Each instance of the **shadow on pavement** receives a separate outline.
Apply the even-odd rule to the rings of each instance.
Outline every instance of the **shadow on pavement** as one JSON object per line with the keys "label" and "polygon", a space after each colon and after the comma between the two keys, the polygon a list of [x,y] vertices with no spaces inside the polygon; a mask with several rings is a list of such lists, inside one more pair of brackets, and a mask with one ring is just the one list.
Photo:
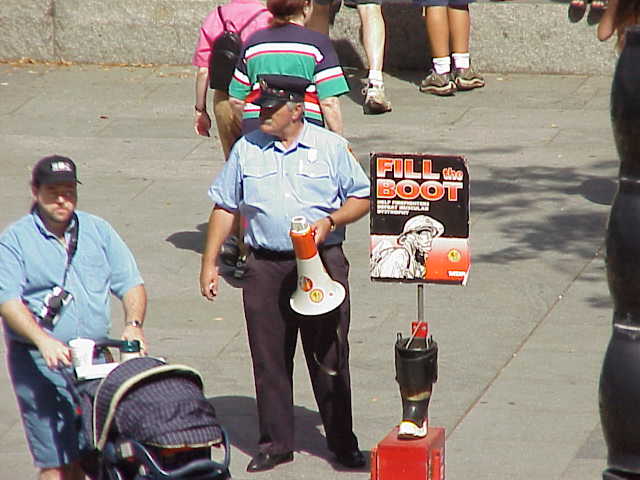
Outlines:
{"label": "shadow on pavement", "polygon": [[[578,167],[503,167],[491,168],[487,179],[472,181],[471,186],[473,192],[471,210],[475,216],[485,216],[505,220],[497,226],[502,235],[513,240],[510,246],[487,253],[476,255],[475,261],[502,264],[539,257],[540,252],[563,250],[584,258],[593,258],[593,237],[604,239],[608,211],[593,212],[575,208],[566,199],[576,195],[599,205],[610,205],[617,185],[612,180],[598,176],[597,168],[608,169],[611,165],[597,164]],[[545,216],[523,216],[522,212],[529,209],[533,212],[541,205],[550,203],[558,206]]]}
{"label": "shadow on pavement", "polygon": [[195,231],[184,231],[171,234],[166,240],[171,243],[177,248],[180,249],[191,250],[197,253],[202,254],[204,250],[205,239],[208,223],[202,223],[197,226]]}
{"label": "shadow on pavement", "polygon": [[579,187],[577,191],[586,199],[597,204],[610,206],[616,193],[617,187],[617,183],[611,179],[605,178],[593,178],[585,180]]}
{"label": "shadow on pavement", "polygon": [[[257,410],[255,398],[243,396],[219,396],[217,397],[209,397],[208,401],[215,407],[218,420],[227,432],[232,445],[251,457],[258,452],[258,437]],[[335,463],[333,455],[327,448],[325,437],[319,429],[322,423],[319,413],[300,406],[294,406],[295,428],[295,451],[304,453],[324,459],[338,471],[367,471],[369,468],[368,464],[361,469],[348,469]],[[365,458],[369,458],[371,452],[363,451]]]}

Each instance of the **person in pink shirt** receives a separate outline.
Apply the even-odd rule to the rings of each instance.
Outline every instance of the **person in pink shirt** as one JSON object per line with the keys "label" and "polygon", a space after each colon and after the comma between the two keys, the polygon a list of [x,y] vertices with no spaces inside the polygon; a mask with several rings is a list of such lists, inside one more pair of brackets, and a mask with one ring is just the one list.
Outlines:
{"label": "person in pink shirt", "polygon": [[[202,22],[196,47],[191,64],[197,67],[195,91],[196,95],[194,126],[197,135],[210,136],[211,120],[206,108],[209,79],[209,64],[212,43],[224,32],[224,27],[216,8],[209,13]],[[232,0],[220,7],[228,29],[240,32],[240,36],[243,42],[256,31],[267,27],[272,16],[260,0]],[[220,140],[226,160],[233,145],[241,133],[240,120],[234,114],[229,104],[228,91],[215,89],[213,99],[213,110]]]}

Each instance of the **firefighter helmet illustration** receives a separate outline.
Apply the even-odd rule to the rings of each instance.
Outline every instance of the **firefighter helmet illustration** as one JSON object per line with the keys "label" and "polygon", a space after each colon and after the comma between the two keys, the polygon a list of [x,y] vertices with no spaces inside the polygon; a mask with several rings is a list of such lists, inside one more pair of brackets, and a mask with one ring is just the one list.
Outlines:
{"label": "firefighter helmet illustration", "polygon": [[441,236],[444,232],[444,225],[437,220],[426,215],[416,215],[405,222],[402,233],[397,237],[395,245],[388,241],[383,241],[377,244],[371,254],[370,275],[375,278],[425,279],[426,271],[425,262],[432,248],[433,240]]}

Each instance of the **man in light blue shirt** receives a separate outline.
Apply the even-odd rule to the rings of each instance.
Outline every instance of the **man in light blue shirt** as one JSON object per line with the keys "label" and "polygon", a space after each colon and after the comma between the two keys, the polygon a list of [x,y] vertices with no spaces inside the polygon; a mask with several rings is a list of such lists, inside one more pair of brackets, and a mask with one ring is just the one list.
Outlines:
{"label": "man in light blue shirt", "polygon": [[98,339],[107,337],[111,326],[110,313],[110,294],[122,300],[125,313],[125,326],[122,339],[145,341],[142,329],[146,307],[146,295],[141,276],[131,253],[119,236],[106,221],[84,212],[76,211],[77,185],[76,166],[70,158],[54,155],[40,160],[33,169],[32,184],[33,206],[31,212],[6,229],[0,237],[0,315],[3,321],[7,346],[8,369],[18,401],[29,446],[41,479],[84,479],[79,463],[79,438],[74,411],[66,382],[59,370],[72,365],[68,340],[78,337]]}
{"label": "man in light blue shirt", "polygon": [[[299,330],[314,392],[326,432],[328,448],[335,454],[337,462],[350,468],[360,468],[366,464],[352,429],[351,396],[347,338],[350,319],[348,287],[348,263],[342,250],[346,226],[368,213],[370,182],[342,137],[303,120],[303,102],[307,81],[297,77],[263,75],[258,102],[261,106],[261,128],[243,137],[236,143],[224,168],[208,190],[214,205],[210,219],[200,278],[201,294],[211,301],[217,296],[219,278],[216,264],[223,241],[231,231],[235,217],[239,215],[246,221],[245,241],[251,252],[247,260],[247,270],[242,281],[244,309],[253,364],[260,432],[259,450],[247,467],[249,472],[263,471],[293,460],[294,434],[292,375],[296,340]],[[303,316],[290,309],[289,298],[296,288],[297,278],[296,261],[290,236],[291,218],[303,215],[312,226],[322,261],[330,276],[344,286],[347,292],[346,299],[338,308],[324,315]]]}

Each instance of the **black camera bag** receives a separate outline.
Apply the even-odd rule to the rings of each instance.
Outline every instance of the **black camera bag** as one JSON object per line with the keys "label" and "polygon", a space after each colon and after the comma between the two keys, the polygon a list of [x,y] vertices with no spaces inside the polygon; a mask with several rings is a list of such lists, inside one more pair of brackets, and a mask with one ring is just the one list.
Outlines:
{"label": "black camera bag", "polygon": [[242,49],[241,32],[259,15],[267,10],[263,9],[252,15],[249,19],[239,30],[235,31],[228,28],[227,22],[222,15],[221,7],[217,7],[217,12],[224,29],[223,33],[216,38],[212,43],[211,50],[212,50],[209,63],[209,82],[210,88],[227,91],[230,83],[239,57]]}

